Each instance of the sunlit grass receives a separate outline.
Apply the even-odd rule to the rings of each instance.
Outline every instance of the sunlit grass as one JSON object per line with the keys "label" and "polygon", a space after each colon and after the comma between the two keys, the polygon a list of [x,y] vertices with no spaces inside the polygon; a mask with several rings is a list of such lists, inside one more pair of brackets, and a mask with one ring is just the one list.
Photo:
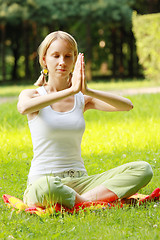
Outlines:
{"label": "sunlit grass", "polygon": [[[82,155],[89,174],[95,174],[128,162],[142,160],[150,163],[154,172],[154,176],[151,182],[143,189],[139,192],[146,194],[151,193],[156,187],[160,187],[160,180],[159,176],[160,168],[160,150],[159,146],[160,140],[160,94],[151,94],[149,95],[138,95],[130,97],[134,105],[134,109],[128,112],[107,113],[90,110],[85,113],[86,125],[86,131],[83,138],[82,145]],[[77,215],[49,216],[40,217],[36,216],[31,216],[25,213],[17,214],[8,209],[0,198],[0,239],[65,239],[83,240],[98,239],[109,239],[113,240],[125,239],[140,240],[153,239],[158,240],[160,233],[160,205],[154,203],[150,203],[146,206],[136,207],[125,207],[122,209],[115,208],[91,213],[88,212]],[[26,187],[27,175],[29,170],[32,157],[32,145],[26,117],[19,114],[16,108],[16,101],[0,105],[0,141],[1,145],[0,150],[0,195],[6,193],[21,198]]]}
{"label": "sunlit grass", "polygon": [[[108,81],[110,82],[101,81],[95,82],[97,81],[88,82],[88,87],[95,89],[104,90],[104,91],[115,90],[119,90],[133,88],[154,87],[159,86],[160,86],[160,83],[158,82],[151,81],[147,80],[138,80],[134,79],[136,80],[124,80],[126,81],[120,80],[116,81],[114,80]],[[18,96],[20,92],[24,89],[31,88],[36,88],[36,86],[32,85],[13,85],[12,87],[8,86],[0,86],[0,97],[17,96]]]}
{"label": "sunlit grass", "polygon": [[16,85],[12,86],[0,86],[0,97],[7,97],[18,96],[23,89],[27,89],[30,88],[28,89],[33,88],[37,88],[33,85]]}
{"label": "sunlit grass", "polygon": [[136,80],[117,80],[119,81],[112,80],[108,82],[101,81],[95,82],[93,81],[88,83],[88,85],[90,88],[102,90],[106,91],[113,90],[122,90],[133,88],[138,88],[151,87],[160,86],[160,83],[158,82],[151,81],[147,80],[138,80],[134,79]]}

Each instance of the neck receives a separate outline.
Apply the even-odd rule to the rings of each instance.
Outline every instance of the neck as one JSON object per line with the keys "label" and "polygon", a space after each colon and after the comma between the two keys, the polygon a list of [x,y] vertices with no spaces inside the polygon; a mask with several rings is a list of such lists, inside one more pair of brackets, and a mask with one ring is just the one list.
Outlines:
{"label": "neck", "polygon": [[55,79],[51,78],[48,78],[48,82],[47,85],[49,89],[49,91],[60,91],[68,88],[69,87],[68,78],[53,78]]}

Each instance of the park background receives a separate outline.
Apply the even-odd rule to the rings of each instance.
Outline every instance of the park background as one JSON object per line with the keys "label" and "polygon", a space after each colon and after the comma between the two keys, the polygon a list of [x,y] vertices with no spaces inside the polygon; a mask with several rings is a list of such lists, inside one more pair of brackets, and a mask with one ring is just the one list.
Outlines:
{"label": "park background", "polygon": [[[150,60],[153,65],[156,60],[151,57],[160,49],[156,49],[158,43],[154,40],[156,35],[159,41],[159,28],[155,27],[156,20],[159,24],[159,14],[152,14],[160,12],[160,4],[159,0],[78,0],[22,0],[0,0],[0,83],[30,83],[34,81],[38,78],[40,71],[37,54],[37,48],[46,35],[52,31],[61,30],[69,32],[77,40],[80,52],[83,52],[85,56],[87,77],[88,81],[93,80],[103,80],[108,81],[119,78],[123,79],[144,78],[144,61],[139,62],[140,58],[145,58],[145,61]],[[133,10],[142,15],[151,14],[148,20],[144,19],[133,31],[133,26],[132,22]],[[142,45],[145,49],[146,55],[137,53],[136,37],[144,42]],[[147,48],[151,47],[153,45],[152,49],[148,52]]]}
{"label": "park background", "polygon": [[42,216],[30,215],[23,212],[18,213],[6,207],[1,197],[4,194],[9,194],[22,199],[26,186],[28,173],[32,157],[32,145],[26,117],[19,114],[16,107],[19,93],[23,88],[32,88],[41,71],[38,63],[37,48],[45,36],[52,31],[61,30],[71,33],[77,40],[80,52],[84,52],[86,64],[88,86],[92,88],[119,93],[129,98],[133,102],[134,110],[127,112],[108,113],[92,110],[85,112],[86,130],[82,143],[82,154],[88,174],[96,174],[124,163],[143,160],[151,164],[154,174],[152,181],[144,188],[139,193],[149,194],[160,185],[159,173],[160,169],[160,163],[159,159],[160,153],[159,145],[160,139],[160,106],[159,102],[160,70],[160,0],[154,0],[44,0],[0,0],[0,214],[0,239],[68,239],[79,240],[102,239],[117,240],[121,239],[142,240],[151,239],[156,240],[160,239],[160,202],[153,202],[138,206],[125,206],[121,209],[117,207],[111,209],[82,212],[78,214],[68,215],[67,213]]}

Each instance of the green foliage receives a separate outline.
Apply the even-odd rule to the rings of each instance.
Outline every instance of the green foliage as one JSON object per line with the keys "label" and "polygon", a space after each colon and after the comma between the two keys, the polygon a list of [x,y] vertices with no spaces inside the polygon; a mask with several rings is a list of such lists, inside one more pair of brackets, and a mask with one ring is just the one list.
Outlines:
{"label": "green foliage", "polygon": [[101,1],[98,1],[97,6],[96,12],[95,13],[96,17],[98,17],[104,20],[105,19],[107,23],[113,25],[116,23],[120,24],[118,25],[122,25],[127,29],[129,29],[131,26],[132,5],[134,2],[135,1],[122,0],[105,0]]}
{"label": "green foliage", "polygon": [[[78,40],[79,48],[84,52],[87,66],[86,69],[91,80],[91,74],[95,77],[100,75],[107,76],[111,75],[116,77],[117,75],[123,77],[127,76],[132,77],[142,74],[140,66],[137,63],[137,56],[135,50],[133,35],[131,33],[131,22],[132,10],[136,9],[141,12],[146,13],[148,9],[158,10],[158,1],[137,0],[44,0],[0,0],[0,22],[1,44],[2,51],[0,53],[0,81],[10,80],[14,79],[19,80],[24,78],[33,80],[37,78],[40,70],[37,59],[37,55],[36,51],[38,46],[41,41],[48,33],[59,29],[69,32]],[[100,45],[101,41],[104,45]]]}
{"label": "green foliage", "polygon": [[[21,79],[33,79],[37,78],[40,70],[37,59],[37,48],[42,39],[50,32],[60,29],[71,33],[78,42],[79,48],[84,52],[86,61],[86,68],[87,76],[93,74],[94,76],[102,74],[107,75],[133,75],[133,73],[127,68],[130,51],[123,51],[124,47],[131,48],[127,39],[127,35],[131,29],[131,22],[132,8],[136,1],[134,0],[49,0],[44,1],[40,0],[4,0],[0,0],[0,15],[2,39],[2,53],[0,53],[0,58],[4,59],[0,63],[0,80],[10,80],[15,79],[19,81]],[[134,53],[135,65],[135,75],[138,72],[136,55]],[[104,63],[106,67],[103,72],[101,67]],[[100,44],[101,40],[104,44],[103,48]],[[135,49],[131,49],[135,52]]]}
{"label": "green foliage", "polygon": [[[82,155],[89,174],[93,174],[101,172],[127,162],[143,160],[150,163],[154,172],[154,176],[151,182],[139,192],[147,194],[160,185],[159,173],[160,169],[159,150],[160,135],[158,133],[160,129],[160,113],[159,94],[147,95],[138,95],[130,97],[134,105],[134,109],[128,112],[107,113],[98,111],[91,110],[85,113],[86,125],[86,132],[83,138],[82,145]],[[103,239],[116,240],[126,239],[137,240],[158,240],[160,235],[160,205],[157,203],[149,203],[144,206],[140,206],[108,209],[103,211],[85,212],[72,215],[67,214],[41,217],[27,214],[23,212],[18,214],[14,211],[7,208],[0,197],[0,239],[4,240],[11,239],[46,239],[66,240],[71,239],[78,240]],[[16,101],[0,105],[0,137],[1,141],[0,156],[0,196],[5,193],[21,198],[26,187],[27,177],[32,157],[32,145],[26,117],[19,114],[16,108]],[[110,89],[113,87],[108,85],[103,89]],[[101,88],[97,82],[96,87]]]}
{"label": "green foliage", "polygon": [[17,21],[21,22],[23,20],[34,20],[37,22],[48,23],[52,21],[57,19],[60,21],[69,17],[80,17],[84,18],[89,16],[95,19],[99,17],[107,19],[107,22],[113,22],[111,21],[119,22],[125,20],[124,23],[130,22],[132,10],[131,7],[134,1],[124,0],[100,0],[102,1],[94,0],[76,0],[78,1],[72,0],[48,0],[44,1],[40,0],[27,0],[23,1],[5,0],[7,1],[0,0],[1,7],[0,12],[1,19],[3,19],[10,22],[17,23]]}
{"label": "green foliage", "polygon": [[134,11],[133,18],[133,31],[135,35],[137,48],[137,52],[139,57],[139,61],[142,65],[144,69],[144,73],[147,78],[152,79],[158,81],[160,78],[160,29],[159,25],[160,21],[160,14],[155,14],[141,15],[143,16],[137,15]]}

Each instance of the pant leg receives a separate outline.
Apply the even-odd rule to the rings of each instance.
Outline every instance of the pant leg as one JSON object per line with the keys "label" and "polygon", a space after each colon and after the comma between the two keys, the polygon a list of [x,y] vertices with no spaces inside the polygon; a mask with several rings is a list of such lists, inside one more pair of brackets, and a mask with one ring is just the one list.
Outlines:
{"label": "pant leg", "polygon": [[128,163],[114,169],[108,174],[113,177],[103,182],[102,185],[106,187],[110,190],[114,192],[119,198],[126,198],[134,194],[149,183],[153,175],[152,169],[150,165],[146,162],[142,161],[137,161],[139,162],[134,162]]}
{"label": "pant leg", "polygon": [[104,173],[91,176],[85,176],[78,178],[71,178],[69,177],[61,179],[58,177],[46,176],[39,179],[26,189],[24,196],[24,202],[29,206],[37,205],[38,206],[46,206],[57,202],[67,207],[71,208],[74,206],[76,193],[82,194],[100,185],[104,186],[116,194],[120,198],[125,198],[130,196],[136,193],[140,189],[149,183],[153,175],[151,167],[148,163],[141,161],[135,162],[128,163],[105,172]]}
{"label": "pant leg", "polygon": [[150,165],[146,162],[142,161],[136,161],[138,162],[133,162],[125,164],[105,172],[101,174],[95,174],[97,175],[83,177],[79,179],[73,179],[73,180],[68,182],[67,183],[65,179],[62,179],[63,183],[70,187],[74,189],[77,193],[82,194],[100,185],[104,186],[113,192],[120,198],[126,198],[134,194],[140,190],[143,187],[148,184],[151,179],[153,175],[152,169]]}
{"label": "pant leg", "polygon": [[76,193],[74,190],[67,186],[62,183],[60,178],[58,177],[49,176],[45,176],[40,178],[27,188],[24,194],[24,203],[31,207],[34,206],[49,206],[50,204],[59,203],[67,207],[72,208],[75,204],[75,199]]}

